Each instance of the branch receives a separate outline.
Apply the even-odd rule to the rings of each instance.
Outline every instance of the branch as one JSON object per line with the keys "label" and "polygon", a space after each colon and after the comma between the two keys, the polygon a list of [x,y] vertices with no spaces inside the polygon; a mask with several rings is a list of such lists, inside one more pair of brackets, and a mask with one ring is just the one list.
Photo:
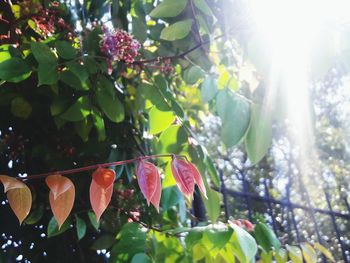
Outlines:
{"label": "branch", "polygon": [[[213,41],[209,39],[210,40],[203,41],[188,50],[176,55],[170,56],[165,56],[153,58],[154,59],[142,60],[135,61],[131,64],[139,65],[156,62],[158,62],[166,60],[171,60],[176,59],[183,58],[190,53],[205,45],[209,44]],[[227,34],[225,33],[212,38],[214,39],[212,40],[216,40],[221,38],[225,36]]]}
{"label": "branch", "polygon": [[105,163],[92,165],[73,169],[58,171],[49,172],[47,173],[37,174],[25,177],[16,177],[16,179],[19,179],[25,181],[35,179],[41,179],[53,174],[59,174],[64,175],[77,173],[85,171],[93,170],[98,168],[112,166],[117,166],[127,164],[129,164],[137,161],[150,159],[153,158],[171,158],[178,157],[183,158],[187,160],[186,156],[182,155],[168,154],[157,154],[155,155],[142,156],[135,158],[121,161]]}

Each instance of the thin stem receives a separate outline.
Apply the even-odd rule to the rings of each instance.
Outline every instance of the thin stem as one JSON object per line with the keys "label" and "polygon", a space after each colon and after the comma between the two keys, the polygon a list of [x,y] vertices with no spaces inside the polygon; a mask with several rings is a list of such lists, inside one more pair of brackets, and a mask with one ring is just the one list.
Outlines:
{"label": "thin stem", "polygon": [[155,158],[171,158],[178,157],[183,158],[187,160],[186,156],[182,155],[168,154],[157,154],[153,155],[142,156],[135,158],[121,161],[105,163],[92,165],[83,167],[65,170],[60,171],[56,171],[39,174],[32,175],[25,177],[16,177],[16,179],[19,179],[25,181],[35,179],[41,179],[53,174],[57,174],[64,175],[77,173],[92,170],[99,168],[111,166],[117,166],[121,165],[128,164],[141,160],[143,160]]}

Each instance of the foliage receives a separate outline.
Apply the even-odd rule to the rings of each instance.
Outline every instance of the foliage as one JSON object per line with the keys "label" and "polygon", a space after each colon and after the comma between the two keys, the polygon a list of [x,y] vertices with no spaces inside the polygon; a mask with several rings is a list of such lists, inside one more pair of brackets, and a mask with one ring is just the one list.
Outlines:
{"label": "foliage", "polygon": [[[255,98],[253,81],[239,80],[241,66],[235,54],[228,53],[232,45],[239,45],[229,33],[234,29],[225,29],[220,16],[223,11],[220,3],[201,0],[162,1],[156,6],[157,1],[148,0],[114,1],[85,1],[83,5],[76,1],[60,3],[53,1],[3,1],[1,5],[4,9],[0,26],[1,42],[0,51],[1,165],[2,173],[14,176],[1,178],[11,206],[20,220],[28,231],[14,237],[23,240],[21,254],[32,261],[62,261],[68,258],[96,261],[108,258],[110,262],[188,262],[195,261],[218,262],[253,262],[258,255],[268,263],[273,256],[281,262],[286,262],[285,254],[269,228],[259,222],[251,234],[235,223],[218,227],[214,224],[220,217],[220,193],[210,187],[219,187],[218,176],[206,149],[199,144],[194,131],[202,123],[201,114],[211,112],[221,119],[221,138],[226,147],[237,146],[244,142],[251,163],[257,163],[265,156],[271,141],[271,116],[263,115],[260,109],[263,100]],[[209,220],[202,226],[188,228],[190,218],[196,224],[196,217],[191,214],[190,208],[193,191],[196,198],[203,199]],[[309,244],[304,244],[301,250],[294,246],[286,246],[291,261],[315,261],[314,250]],[[108,168],[98,168],[90,179],[82,169],[82,176],[63,176],[58,173],[74,166],[83,167],[96,166],[107,163]],[[29,187],[12,177],[24,172],[30,175],[44,173],[50,193],[41,180],[28,180]],[[39,236],[41,230],[35,226],[42,226],[47,229],[48,245],[44,247]],[[156,161],[161,173],[154,164],[134,156],[159,155]],[[60,248],[53,247],[54,242],[62,241]],[[323,253],[329,255],[323,247],[314,245]],[[126,160],[138,160],[136,167]],[[151,202],[157,211],[147,207]],[[72,29],[78,23],[82,28]],[[14,182],[13,188],[5,186]],[[54,218],[48,208],[50,203]],[[12,250],[6,253],[10,259]],[[169,162],[169,153],[174,158]],[[110,23],[104,23],[106,16]],[[33,239],[35,246],[30,248]],[[87,200],[91,202],[92,212]]]}

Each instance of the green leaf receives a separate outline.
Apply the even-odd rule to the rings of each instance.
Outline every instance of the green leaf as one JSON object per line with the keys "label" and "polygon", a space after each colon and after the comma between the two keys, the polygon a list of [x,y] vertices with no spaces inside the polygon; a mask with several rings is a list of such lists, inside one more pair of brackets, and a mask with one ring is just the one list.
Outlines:
{"label": "green leaf", "polygon": [[217,171],[212,160],[209,156],[206,156],[205,161],[206,169],[210,177],[211,181],[215,186],[219,188],[220,186],[220,181],[219,177],[217,173]]}
{"label": "green leaf", "polygon": [[80,121],[86,118],[90,113],[90,102],[87,96],[83,96],[79,98],[78,98],[76,102],[70,107],[61,115],[59,116],[63,119],[74,122],[76,121]]}
{"label": "green leaf", "polygon": [[78,240],[80,240],[85,236],[87,227],[85,221],[76,215],[75,214],[76,222],[76,228]]}
{"label": "green leaf", "polygon": [[149,113],[149,124],[150,128],[149,133],[153,135],[157,134],[163,131],[169,127],[174,121],[176,117],[172,111],[162,111],[157,108],[158,107],[153,106]]}
{"label": "green leaf", "polygon": [[202,12],[207,15],[211,16],[212,14],[210,7],[208,5],[205,0],[193,0],[194,5]]}
{"label": "green leaf", "polygon": [[144,253],[138,253],[134,255],[131,261],[131,263],[152,263],[152,262],[149,256]]}
{"label": "green leaf", "polygon": [[136,39],[141,43],[143,43],[147,38],[147,26],[144,20],[136,17],[133,17],[132,20],[132,32]]}
{"label": "green leaf", "polygon": [[145,249],[146,238],[147,236],[145,232],[140,229],[140,225],[136,223],[126,223],[122,228],[117,237],[118,241],[111,249],[111,262],[120,262],[119,257],[121,257],[128,262],[135,254],[139,253],[143,253]]}
{"label": "green leaf", "polygon": [[256,243],[253,237],[246,231],[242,228],[234,224],[229,225],[233,228],[234,232],[232,236],[232,244],[235,250],[237,258],[239,259],[241,263],[247,263],[251,261],[255,256],[257,252],[258,248]]}
{"label": "green leaf", "polygon": [[99,87],[96,92],[95,96],[99,105],[102,110],[110,120],[117,123],[123,121],[125,116],[124,115],[124,106],[115,95],[113,98],[108,91],[107,89],[102,89],[104,88]]}
{"label": "green leaf", "polygon": [[66,64],[71,72],[80,79],[81,83],[85,84],[83,83],[88,79],[89,75],[88,74],[85,66],[78,63],[74,61],[69,61],[71,62],[67,62]]}
{"label": "green leaf", "polygon": [[57,58],[48,46],[41,42],[32,42],[31,45],[31,50],[35,58],[38,62],[40,64],[54,64],[57,62]]}
{"label": "green leaf", "polygon": [[43,207],[43,205],[39,205],[36,209],[33,209],[25,220],[24,223],[29,225],[34,224],[35,224],[42,218],[44,210]]}
{"label": "green leaf", "polygon": [[180,21],[170,25],[170,26],[164,28],[161,32],[160,38],[164,40],[171,41],[182,39],[184,38],[190,33],[192,25],[192,19],[188,19],[186,20]]}
{"label": "green leaf", "polygon": [[88,215],[90,222],[95,229],[98,230],[99,230],[99,222],[97,222],[95,213],[91,211],[90,212],[89,210]]}
{"label": "green leaf", "polygon": [[268,150],[271,145],[272,135],[272,123],[270,114],[259,107],[255,105],[256,106],[252,106],[252,111],[250,127],[247,134],[245,143],[248,156],[252,164],[258,163],[266,154]]}
{"label": "green leaf", "polygon": [[205,206],[207,214],[212,223],[215,223],[220,215],[221,209],[220,210],[220,205],[221,197],[220,199],[221,194],[218,192],[210,188],[207,188],[207,193],[208,199],[203,199]]}
{"label": "green leaf", "polygon": [[59,73],[59,77],[60,81],[64,82],[64,83],[73,88],[76,90],[83,90],[87,88],[87,87],[82,85],[81,81],[78,76],[71,71],[69,70],[65,70]]}
{"label": "green leaf", "polygon": [[4,45],[0,45],[0,63],[2,63],[2,62],[11,58],[11,54],[9,50],[10,46],[11,45],[5,44]]}
{"label": "green leaf", "polygon": [[47,231],[48,238],[50,238],[59,235],[63,233],[70,228],[71,222],[70,218],[64,222],[60,229],[58,229],[58,225],[56,219],[53,217],[52,217],[48,224]]}
{"label": "green leaf", "polygon": [[319,250],[323,255],[327,257],[330,261],[335,262],[335,260],[333,256],[329,250],[325,247],[319,243],[317,241],[314,245],[315,249]]}
{"label": "green leaf", "polygon": [[76,55],[76,51],[74,47],[72,46],[70,42],[64,41],[57,41],[56,43],[56,47],[58,55],[62,58],[67,60],[74,59]]}
{"label": "green leaf", "polygon": [[51,85],[57,83],[58,79],[58,73],[56,69],[56,64],[39,64],[38,71],[38,86],[45,85]]}
{"label": "green leaf", "polygon": [[286,248],[289,253],[289,256],[292,262],[293,263],[301,263],[303,262],[302,253],[300,249],[298,247],[294,246],[286,245]]}
{"label": "green leaf", "polygon": [[162,209],[167,210],[172,207],[178,204],[181,197],[181,193],[179,191],[177,186],[173,186],[171,187],[163,188],[161,198]]}
{"label": "green leaf", "polygon": [[265,252],[269,252],[273,247],[276,250],[280,249],[281,246],[280,242],[273,231],[265,224],[264,224],[260,222],[258,223],[257,223],[254,229],[254,235],[257,242],[265,251]]}
{"label": "green leaf", "polygon": [[207,103],[213,99],[214,99],[218,91],[217,87],[216,80],[209,76],[207,76],[204,80],[201,85],[201,89],[202,101],[203,103]]}
{"label": "green leaf", "polygon": [[99,70],[99,65],[94,59],[90,57],[86,57],[84,60],[84,65],[85,65],[87,70],[89,74],[96,74]]}
{"label": "green leaf", "polygon": [[301,244],[300,244],[304,258],[305,262],[308,263],[316,263],[317,261],[317,255],[315,251],[311,245],[307,243],[303,243]]}
{"label": "green leaf", "polygon": [[282,248],[278,249],[275,253],[275,255],[276,263],[286,263],[288,259],[288,255],[286,250]]}
{"label": "green leaf", "polygon": [[27,119],[30,115],[32,111],[32,106],[22,97],[15,97],[11,102],[11,111],[13,115],[19,118],[23,119]]}
{"label": "green leaf", "polygon": [[161,154],[162,153],[172,153],[176,154],[180,153],[182,149],[182,145],[186,142],[187,142],[187,135],[183,127],[179,125],[171,125],[161,133],[158,143],[156,145],[157,153]]}
{"label": "green leaf", "polygon": [[221,249],[225,247],[228,242],[231,238],[233,232],[231,228],[222,230],[216,229],[210,229],[206,231],[205,230],[205,234],[211,242],[213,246],[212,249],[215,248]]}
{"label": "green leaf", "polygon": [[204,76],[204,72],[203,71],[200,67],[196,66],[193,66],[188,69],[185,70],[184,75],[184,79],[187,84],[192,85],[194,84],[200,79]]}
{"label": "green leaf", "polygon": [[109,249],[116,241],[115,237],[112,235],[107,234],[109,235],[104,235],[99,238],[96,240],[94,242],[91,248],[91,249],[96,250]]}
{"label": "green leaf", "polygon": [[93,116],[92,114],[93,119],[93,123],[97,131],[98,135],[98,141],[104,141],[106,139],[106,135],[104,121],[102,117],[100,115],[96,110],[93,110]]}
{"label": "green leaf", "polygon": [[187,0],[175,0],[177,1],[171,0],[164,0],[164,1],[160,3],[157,7],[155,7],[149,15],[154,18],[174,17],[180,14],[185,8],[187,4]]}
{"label": "green leaf", "polygon": [[90,119],[86,118],[81,121],[77,122],[74,123],[75,130],[80,137],[84,142],[87,142],[89,137],[89,133],[90,133],[92,127],[92,123]]}
{"label": "green leaf", "polygon": [[265,263],[270,263],[274,261],[272,259],[273,255],[273,251],[269,251],[268,253],[266,252],[262,251],[261,256],[262,262]]}
{"label": "green leaf", "polygon": [[28,78],[31,74],[31,67],[22,59],[16,57],[12,57],[14,58],[7,59],[1,63],[0,64],[0,79],[5,80],[9,82],[12,82],[17,83],[22,81]]}
{"label": "green leaf", "polygon": [[222,121],[221,138],[225,145],[229,147],[237,145],[244,137],[246,133],[250,123],[250,117],[251,113],[250,109],[250,105],[245,99],[238,95],[231,92],[226,88],[218,93],[216,100],[217,111]]}

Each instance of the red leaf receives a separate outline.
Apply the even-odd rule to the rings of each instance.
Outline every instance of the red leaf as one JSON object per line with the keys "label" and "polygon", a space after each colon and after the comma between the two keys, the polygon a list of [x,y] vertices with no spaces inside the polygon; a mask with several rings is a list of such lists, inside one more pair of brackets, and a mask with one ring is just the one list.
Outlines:
{"label": "red leaf", "polygon": [[[143,194],[147,201],[148,206],[149,205],[153,197],[159,189],[158,183],[160,179],[160,177],[156,166],[149,162],[142,160],[138,163],[138,164],[136,168],[136,174],[139,186]],[[157,204],[158,197],[157,195],[153,201]],[[160,198],[160,194],[159,192],[159,196]]]}
{"label": "red leaf", "polygon": [[115,173],[112,169],[98,168],[92,175],[92,181],[90,185],[90,202],[93,210],[95,213],[98,222],[102,214],[110,203],[113,192],[113,183],[115,179]]}
{"label": "red leaf", "polygon": [[68,178],[64,177],[59,174],[55,174],[47,177],[45,180],[48,186],[52,192],[55,200],[59,195],[60,195],[67,191],[71,186],[71,182]]}
{"label": "red leaf", "polygon": [[94,181],[100,186],[105,189],[112,185],[115,179],[115,171],[111,169],[102,168],[98,168],[92,175]]}
{"label": "red leaf", "polygon": [[206,199],[208,199],[206,192],[206,189],[204,184],[200,173],[196,167],[195,165],[190,162],[188,162],[188,164],[190,167],[192,171],[195,183],[197,184],[200,190]]}
{"label": "red leaf", "polygon": [[17,217],[20,225],[29,213],[31,208],[32,201],[32,197],[30,189],[22,182],[12,177],[4,175],[0,175],[0,179],[4,186],[4,191],[7,192],[7,198],[9,202],[11,208]]}
{"label": "red leaf", "polygon": [[159,207],[161,196],[161,188],[162,188],[160,176],[159,175],[156,181],[156,188],[155,192],[150,201],[156,209],[159,214]]}
{"label": "red leaf", "polygon": [[49,198],[51,209],[58,224],[59,228],[60,228],[69,215],[72,209],[74,204],[75,194],[75,189],[74,185],[71,180],[58,174],[54,174],[56,175],[51,175],[46,178],[46,182],[50,190]]}
{"label": "red leaf", "polygon": [[194,189],[194,182],[195,184],[192,166],[189,165],[189,163],[181,159],[174,157],[171,166],[173,175],[178,186],[180,190],[185,196],[190,197],[193,195]]}

